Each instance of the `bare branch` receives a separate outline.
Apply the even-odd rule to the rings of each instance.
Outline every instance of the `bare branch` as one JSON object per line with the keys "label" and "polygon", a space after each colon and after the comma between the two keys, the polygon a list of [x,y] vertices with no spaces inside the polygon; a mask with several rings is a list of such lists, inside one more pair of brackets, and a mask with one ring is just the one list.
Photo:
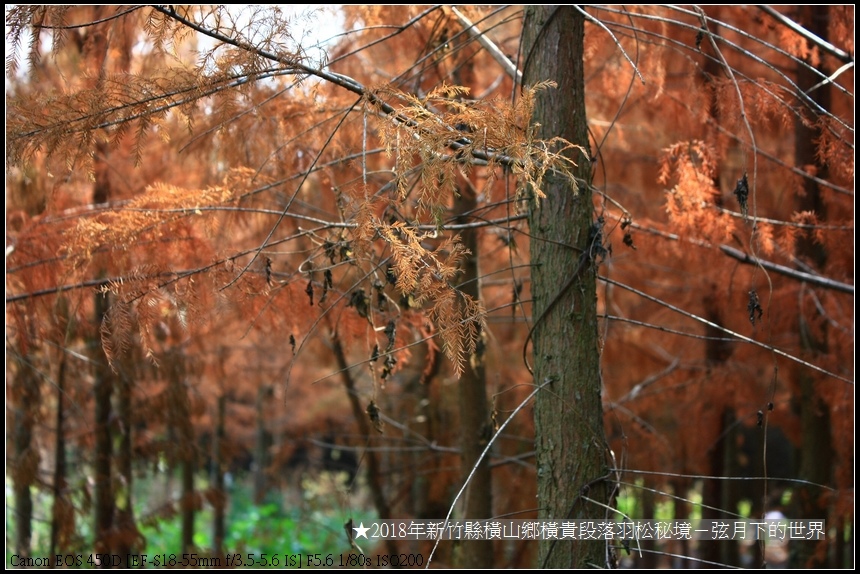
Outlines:
{"label": "bare branch", "polygon": [[604,23],[603,24],[600,20],[589,14],[584,10],[577,6],[576,9],[582,13],[587,20],[597,25],[609,34],[625,58],[633,68],[643,85],[647,83],[636,65],[624,49],[620,42]]}
{"label": "bare branch", "polygon": [[455,7],[451,7],[451,11],[457,18],[463,26],[465,30],[483,46],[491,56],[505,71],[510,76],[515,80],[517,84],[522,84],[522,72],[516,68],[515,64],[500,50],[498,46],[489,39],[483,32]]}
{"label": "bare branch", "polygon": [[70,25],[64,25],[58,26],[43,24],[34,24],[34,28],[38,29],[67,30],[83,28],[93,26],[119,18],[120,18],[142,7],[143,6],[134,6],[110,16],[96,20],[80,24]]}
{"label": "bare branch", "polygon": [[[546,380],[538,386],[516,407],[508,418],[501,424],[499,428],[488,442],[484,450],[476,462],[460,490],[454,498],[445,519],[445,525],[446,525],[456,505],[457,501],[466,489],[471,479],[481,462],[488,453],[494,442],[501,434],[504,429],[513,419],[522,408],[526,406],[537,393],[552,382],[552,380]],[[430,563],[441,539],[441,537],[436,540],[428,558],[426,568],[429,568]]]}
{"label": "bare branch", "polygon": [[729,256],[746,264],[755,265],[759,265],[769,270],[797,280],[813,284],[818,286],[843,292],[854,295],[854,286],[821,276],[800,271],[758,258],[754,258],[747,254],[726,245],[721,245],[720,249]]}
{"label": "bare branch", "polygon": [[844,63],[853,65],[854,59],[852,55],[842,50],[810,32],[800,25],[771,7],[766,5],[762,5],[757,7],[766,13],[782,24],[791,29],[837,58]]}
{"label": "bare branch", "polygon": [[634,293],[648,300],[656,303],[697,321],[731,335],[741,340],[762,348],[821,373],[854,386],[854,381],[818,366],[803,360],[791,354],[764,343],[755,340],[740,334],[699,316],[679,308],[651,295],[627,285],[606,277],[600,275],[599,279],[603,281]]}

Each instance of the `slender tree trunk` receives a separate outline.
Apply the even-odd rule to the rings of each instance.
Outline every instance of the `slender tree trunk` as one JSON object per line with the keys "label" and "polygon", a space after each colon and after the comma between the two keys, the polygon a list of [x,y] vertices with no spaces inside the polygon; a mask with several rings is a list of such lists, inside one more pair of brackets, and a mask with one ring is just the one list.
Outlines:
{"label": "slender tree trunk", "polygon": [[38,455],[33,443],[34,415],[38,407],[39,395],[39,382],[29,361],[18,361],[19,368],[14,378],[12,395],[13,405],[13,433],[14,455],[11,474],[13,480],[15,523],[15,550],[21,556],[31,556],[33,505],[31,487],[35,482],[38,470]]}
{"label": "slender tree trunk", "polygon": [[257,422],[254,459],[255,463],[254,480],[254,498],[256,503],[260,504],[263,500],[266,494],[267,488],[267,479],[266,475],[269,463],[268,451],[269,443],[269,435],[265,426],[264,406],[272,391],[270,387],[266,386],[262,386],[258,390],[256,402],[256,416]]}
{"label": "slender tree trunk", "polygon": [[64,403],[66,362],[65,353],[61,354],[57,378],[57,409],[55,419],[55,448],[53,486],[53,500],[49,554],[51,558],[53,567],[59,566],[54,561],[59,549],[66,550],[66,540],[64,524],[67,513],[70,509],[65,496],[65,491],[67,482],[66,471],[66,462],[64,424]]}
{"label": "slender tree trunk", "polygon": [[[181,551],[184,553],[193,550],[193,542],[195,514],[201,504],[194,488],[194,474],[196,469],[197,455],[187,376],[186,359],[180,348],[170,348],[161,357],[161,368],[168,380],[167,397],[167,431],[168,443],[166,450],[170,458],[170,471],[167,475],[171,481],[178,467],[180,478],[180,492],[179,507],[181,519]],[[170,488],[168,483],[168,492],[173,492]]]}
{"label": "slender tree trunk", "polygon": [[[362,407],[355,387],[355,383],[350,373],[344,350],[336,330],[332,334],[332,344],[338,367],[355,418],[361,435],[368,437],[368,448],[376,442],[372,438],[376,432],[368,422],[368,415]],[[382,478],[379,460],[375,452],[369,450],[364,453],[362,458],[367,464],[367,472],[368,482],[374,504],[380,519],[392,519],[390,508],[382,486]],[[397,546],[394,540],[385,540],[386,552],[392,555],[397,555]]]}
{"label": "slender tree trunk", "polygon": [[[408,510],[413,516],[425,518],[437,518],[436,512],[431,514],[432,502],[429,491],[430,483],[430,478],[439,465],[439,457],[429,457],[429,463],[426,452],[415,450],[410,455],[411,464],[409,469],[411,484],[411,498],[409,502],[411,506]],[[437,410],[437,406],[431,403],[430,388],[432,377],[426,377],[422,372],[410,379],[404,387],[404,396],[413,396],[416,405],[415,412],[420,409],[424,418],[421,422],[415,417],[416,430],[431,443],[436,439],[436,434],[434,420]],[[434,365],[430,365],[432,370],[438,371],[439,357],[431,358],[426,344],[413,355],[419,365],[434,361]]]}
{"label": "slender tree trunk", "polygon": [[[658,555],[654,552],[658,550],[657,543],[653,540],[644,540],[638,543],[635,541],[630,541],[630,552],[636,556],[635,561],[635,567],[643,569],[654,569],[658,568]],[[641,494],[641,505],[642,511],[638,518],[645,519],[650,519],[656,517],[656,494],[651,490],[642,489]],[[650,552],[645,552],[640,559],[636,551],[640,546],[644,550],[650,550]]]}
{"label": "slender tree trunk", "polygon": [[[435,380],[441,370],[442,360],[439,352],[431,353],[429,343],[425,342],[415,348],[410,364],[415,366],[415,371],[406,375],[406,369],[398,371],[404,381],[403,388],[403,396],[411,398],[413,416],[408,418],[410,426],[431,444],[437,441],[442,414],[446,407],[432,392]],[[404,502],[403,510],[409,515],[428,519],[443,518],[447,515],[448,507],[442,497],[434,496],[432,489],[434,478],[442,474],[441,468],[446,465],[444,458],[429,452],[417,449],[410,452],[407,473],[410,489],[410,498]]]}
{"label": "slender tree trunk", "polygon": [[[831,483],[834,463],[830,427],[830,410],[817,391],[817,378],[802,370],[798,376],[799,394],[794,397],[794,408],[799,413],[801,428],[801,443],[799,477],[813,485],[827,485]],[[816,153],[816,142],[820,135],[817,128],[807,126],[798,119],[795,123],[795,165],[814,165],[817,170],[817,177],[824,179],[828,177],[827,166]],[[808,519],[826,519],[828,505],[819,486],[798,485],[795,497],[796,516]],[[791,547],[793,567],[812,568],[826,566],[827,552],[820,549],[827,541],[818,543],[808,542],[793,543]],[[825,6],[804,6],[797,8],[800,12],[798,22],[822,39],[828,39],[829,8]],[[813,211],[823,221],[825,208],[818,184],[812,180],[804,179],[804,192],[796,197],[797,211]],[[802,313],[798,315],[802,349],[808,358],[827,349],[826,326],[822,326],[822,333],[816,337]],[[821,269],[826,262],[827,254],[822,245],[814,241],[810,233],[800,235],[797,244],[797,255]],[[805,65],[799,64],[797,85],[802,90],[808,89],[820,81],[817,75]],[[809,94],[825,111],[831,108],[830,86],[826,84]]]}
{"label": "slender tree trunk", "polygon": [[[111,425],[112,403],[115,375],[110,368],[108,359],[102,347],[100,334],[98,330],[89,342],[95,366],[93,393],[95,406],[94,431],[95,435],[94,472],[95,480],[94,495],[95,501],[94,505],[95,533],[94,547],[97,553],[112,553],[113,545],[111,538],[114,525],[115,503],[113,490]],[[93,204],[106,203],[111,198],[111,187],[108,175],[108,158],[109,150],[106,143],[100,141],[96,146],[94,161],[95,183],[93,191]],[[95,294],[95,324],[98,329],[102,326],[110,308],[110,294]]]}
{"label": "slender tree trunk", "polygon": [[[492,426],[486,392],[486,375],[483,338],[460,378],[458,389],[460,416],[460,440],[462,480],[466,480],[491,438]],[[465,519],[471,520],[492,518],[492,486],[489,455],[480,462],[466,490],[463,511]],[[476,300],[480,300],[480,275],[478,267],[478,229],[465,229],[461,235],[462,245],[471,252],[464,261],[460,291]],[[461,542],[458,549],[457,565],[463,568],[493,568],[493,544],[491,540]],[[472,186],[463,185],[454,206],[455,213],[472,213],[478,205]],[[469,218],[461,216],[456,223],[466,223]]]}
{"label": "slender tree trunk", "polygon": [[[692,487],[691,480],[684,478],[678,478],[672,482],[673,493],[677,497],[674,501],[673,508],[673,520],[688,520],[692,516],[690,497]],[[688,559],[691,555],[692,544],[691,540],[683,539],[677,540],[677,547],[676,556],[670,559],[672,562],[672,568],[677,569],[690,569],[696,566],[694,562]]]}
{"label": "slender tree trunk", "polygon": [[[579,165],[574,174],[583,182],[577,188],[569,178],[549,173],[543,190],[547,198],[532,203],[529,214],[533,318],[541,318],[534,328],[533,344],[535,385],[547,385],[535,398],[535,422],[539,510],[540,519],[604,519],[609,512],[590,500],[609,505],[611,488],[608,482],[608,449],[604,433],[596,297],[596,265],[580,266],[582,254],[590,250],[593,208],[590,184],[589,145],[585,112],[583,62],[584,18],[577,9],[567,6],[528,6],[524,18],[524,83],[528,86],[543,80],[554,80],[559,87],[539,92],[532,121],[540,125],[537,138],[548,139],[558,136],[583,147],[585,153],[571,158]],[[613,566],[615,562],[605,541],[540,541],[539,568],[577,568]]]}
{"label": "slender tree trunk", "polygon": [[197,455],[194,436],[194,429],[191,418],[191,406],[186,373],[185,358],[180,349],[172,349],[168,353],[163,366],[170,378],[171,409],[169,417],[171,426],[175,431],[175,435],[178,439],[178,444],[174,445],[174,456],[178,459],[180,467],[181,502],[180,506],[181,518],[181,552],[190,552],[194,546],[193,542],[195,515],[200,504],[194,487],[194,477]]}
{"label": "slender tree trunk", "polygon": [[195,526],[195,516],[197,508],[197,498],[194,487],[194,472],[195,466],[193,457],[188,457],[182,460],[181,467],[181,488],[182,486],[181,525],[182,532],[181,551],[184,553],[192,551],[194,547],[193,537]]}
{"label": "slender tree trunk", "polygon": [[[114,525],[115,503],[113,493],[111,425],[111,406],[115,376],[108,364],[107,358],[101,346],[98,330],[89,341],[95,366],[94,383],[95,418],[94,425],[95,438],[94,469],[95,484],[94,493],[94,532],[95,536],[94,545],[96,552],[111,553],[113,544],[111,538]],[[82,58],[91,77],[92,87],[97,87],[104,79],[108,40],[106,26],[94,26],[83,45]],[[109,173],[110,169],[109,163],[110,147],[106,141],[99,139],[95,145],[93,163],[94,175],[93,204],[108,203],[112,195]],[[110,303],[109,294],[95,294],[95,323],[97,328],[102,325],[109,309]],[[102,8],[97,6],[92,13],[95,18],[101,18]],[[98,274],[104,277],[104,269]]]}
{"label": "slender tree trunk", "polygon": [[[720,440],[713,448],[709,457],[710,465],[709,475],[713,477],[735,477],[739,475],[738,465],[737,432],[738,428],[733,408],[724,406],[720,419]],[[737,481],[710,479],[706,478],[703,482],[702,491],[702,518],[712,520],[732,520],[738,511],[738,502],[735,485]],[[722,541],[718,542],[704,541],[699,545],[699,558],[728,566],[740,566],[739,543],[735,541]],[[708,341],[709,346],[715,341]]]}
{"label": "slender tree trunk", "polygon": [[213,519],[213,548],[216,555],[220,555],[224,552],[225,528],[226,523],[225,516],[227,495],[225,491],[223,445],[225,437],[226,403],[226,396],[222,390],[217,400],[216,423],[214,437],[212,461],[213,484],[215,492]]}
{"label": "slender tree trunk", "polygon": [[[486,389],[486,378],[484,333],[481,334],[477,347],[461,377],[458,386],[460,421],[461,479],[465,482],[489,441],[493,431]],[[478,465],[464,494],[463,517],[471,520],[492,518],[492,484],[489,455]],[[459,291],[476,301],[481,300],[481,281],[479,269],[479,229],[467,227],[460,235],[461,243],[469,252],[462,264]],[[492,568],[494,564],[493,541],[462,541],[458,547],[455,560],[457,565],[464,568]],[[471,222],[469,214],[474,213],[478,206],[475,188],[464,173],[458,174],[458,189],[453,208],[459,225]],[[474,75],[474,58],[467,58],[453,73],[454,83],[475,89],[477,82]],[[460,49],[475,50],[469,44]]]}
{"label": "slender tree trunk", "polygon": [[830,559],[830,567],[833,569],[840,569],[845,568],[849,569],[853,567],[851,563],[846,561],[845,556],[846,546],[845,541],[846,531],[844,518],[839,515],[836,530],[836,536],[834,541]]}
{"label": "slender tree trunk", "polygon": [[132,384],[134,354],[124,360],[121,374],[117,381],[118,385],[116,400],[116,407],[118,432],[116,438],[116,472],[118,487],[115,494],[117,539],[113,550],[121,557],[120,567],[129,567],[125,560],[137,550],[140,534],[135,523],[133,507],[133,452],[132,433],[133,425]]}
{"label": "slender tree trunk", "polygon": [[[110,537],[112,533],[115,509],[112,484],[112,445],[110,427],[111,407],[114,377],[107,363],[107,358],[101,347],[101,339],[97,333],[92,336],[90,344],[94,358],[95,369],[93,390],[95,407],[94,414],[95,451],[94,456],[94,547],[97,553],[110,553],[112,549]],[[95,294],[96,312],[96,325],[101,325],[109,307],[108,294]]]}
{"label": "slender tree trunk", "polygon": [[[740,456],[737,437],[739,429],[736,423],[737,419],[733,409],[727,409],[723,416],[723,429],[732,429],[723,440],[724,444],[723,451],[723,465],[722,474],[716,475],[734,477],[740,474],[739,464]],[[740,484],[733,480],[720,480],[720,508],[727,511],[737,513],[739,509],[741,494]],[[735,541],[730,544],[725,545],[719,561],[730,566],[741,566],[741,551],[740,544]],[[723,515],[727,518],[731,518],[731,515]]]}

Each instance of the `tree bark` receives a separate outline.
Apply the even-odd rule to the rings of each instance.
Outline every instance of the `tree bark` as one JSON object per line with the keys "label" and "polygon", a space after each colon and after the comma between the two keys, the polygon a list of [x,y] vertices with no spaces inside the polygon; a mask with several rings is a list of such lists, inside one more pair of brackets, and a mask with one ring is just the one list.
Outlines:
{"label": "tree bark", "polygon": [[[535,397],[535,422],[539,512],[540,519],[604,519],[608,510],[590,500],[609,505],[611,489],[608,483],[608,449],[604,431],[601,392],[600,357],[596,302],[596,264],[579,268],[582,254],[590,250],[593,209],[590,182],[589,145],[585,110],[583,60],[584,17],[576,8],[563,6],[533,6],[526,8],[524,24],[524,82],[527,87],[545,79],[557,82],[558,87],[539,92],[532,122],[540,125],[537,138],[562,137],[586,150],[573,159],[578,166],[574,174],[583,183],[576,187],[568,177],[549,173],[544,186],[545,199],[532,201],[529,214],[533,317],[541,319],[534,325],[533,342],[535,384],[548,386]],[[538,566],[548,568],[578,568],[614,566],[614,559],[604,541],[540,541]]]}
{"label": "tree bark", "polygon": [[[94,490],[94,547],[97,553],[112,553],[113,547],[112,538],[116,505],[113,490],[111,424],[112,404],[115,376],[110,367],[108,358],[103,348],[99,328],[103,325],[110,307],[110,293],[96,293],[95,298],[95,320],[96,332],[92,334],[88,344],[94,361],[94,431],[95,435],[94,470],[95,483]],[[110,152],[106,142],[98,142],[95,149],[94,162],[95,182],[93,190],[93,203],[106,203],[112,195],[109,177],[108,156]],[[100,567],[108,567],[105,563]],[[99,275],[104,276],[103,270]]]}

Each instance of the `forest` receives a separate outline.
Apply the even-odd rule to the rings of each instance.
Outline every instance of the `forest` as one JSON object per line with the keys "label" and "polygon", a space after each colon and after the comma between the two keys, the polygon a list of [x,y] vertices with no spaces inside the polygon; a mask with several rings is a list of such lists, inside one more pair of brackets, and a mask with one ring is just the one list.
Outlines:
{"label": "forest", "polygon": [[[854,139],[854,6],[546,6],[6,5],[6,566],[81,567],[149,567],[419,566],[433,568],[741,567],[846,568],[854,567]],[[713,542],[697,540],[363,540],[355,529],[378,520],[623,520],[762,519],[825,520],[823,540]]]}

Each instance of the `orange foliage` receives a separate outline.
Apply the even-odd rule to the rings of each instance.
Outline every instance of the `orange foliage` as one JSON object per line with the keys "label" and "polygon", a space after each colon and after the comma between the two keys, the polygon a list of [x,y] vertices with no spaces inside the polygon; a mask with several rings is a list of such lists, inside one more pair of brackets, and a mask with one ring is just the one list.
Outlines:
{"label": "orange foliage", "polygon": [[[827,469],[832,515],[853,521],[853,295],[728,257],[719,246],[739,247],[752,257],[849,285],[854,275],[853,68],[809,94],[795,84],[801,64],[820,69],[823,80],[841,65],[836,55],[748,6],[689,8],[651,6],[586,8],[603,26],[588,24],[585,44],[586,100],[594,159],[563,141],[535,142],[531,115],[538,90],[555,90],[552,77],[539,85],[519,88],[446,6],[343,6],[345,34],[329,45],[326,67],[287,45],[295,24],[272,7],[260,10],[256,36],[224,19],[218,33],[237,42],[211,46],[182,22],[214,27],[219,7],[138,8],[110,23],[67,31],[61,25],[98,19],[93,7],[18,7],[6,14],[15,31],[42,21],[45,42],[15,46],[19,56],[7,62],[7,354],[22,360],[6,365],[10,415],[23,399],[15,378],[33,367],[52,382],[65,364],[66,393],[79,410],[65,422],[69,440],[88,454],[93,445],[93,362],[105,360],[132,380],[134,454],[153,467],[165,452],[175,461],[210,458],[219,396],[229,397],[223,454],[236,468],[254,455],[258,422],[271,439],[263,466],[271,486],[292,481],[304,448],[330,435],[364,457],[379,456],[379,482],[395,516],[443,517],[460,485],[457,380],[479,363],[485,367],[495,429],[530,394],[534,384],[520,358],[530,318],[529,242],[534,236],[519,214],[540,199],[545,178],[568,177],[573,192],[585,183],[570,178],[572,164],[592,160],[596,215],[603,215],[610,256],[599,267],[604,406],[617,472],[633,497],[649,487],[668,492],[675,473],[720,478],[728,474],[804,479],[793,469],[763,469],[765,437],[790,451],[803,445],[800,382],[811,377],[818,411],[825,412],[833,454]],[[492,448],[495,514],[535,514],[534,424],[525,408]],[[516,64],[522,20],[520,8],[468,7],[468,17]],[[853,54],[853,6],[830,7],[830,42]],[[462,292],[463,269],[474,257],[480,268],[480,299]],[[52,465],[29,455],[18,481],[47,477]],[[350,514],[364,512],[366,482],[347,495]],[[472,213],[455,213],[455,197],[469,191],[480,202]],[[763,486],[754,482],[740,494],[762,512]],[[460,238],[469,226],[481,228],[475,254],[464,248]],[[812,157],[798,158],[800,129],[813,132]],[[94,293],[109,295],[110,309],[97,325]],[[522,548],[507,566],[531,566],[531,550]],[[739,206],[738,183],[748,176],[749,209]],[[81,59],[96,40],[110,47],[97,58]],[[57,399],[43,399],[36,415],[47,421]],[[54,444],[49,423],[35,431],[41,444]],[[170,442],[179,428],[194,439],[180,448]],[[72,521],[69,497],[58,509],[65,525]],[[752,292],[764,314],[750,323]],[[110,189],[105,202],[96,204],[94,186]],[[337,340],[343,342],[346,370],[336,360]],[[358,436],[364,422],[385,432]],[[738,500],[710,501],[731,512]],[[827,89],[829,103],[812,100]]]}

